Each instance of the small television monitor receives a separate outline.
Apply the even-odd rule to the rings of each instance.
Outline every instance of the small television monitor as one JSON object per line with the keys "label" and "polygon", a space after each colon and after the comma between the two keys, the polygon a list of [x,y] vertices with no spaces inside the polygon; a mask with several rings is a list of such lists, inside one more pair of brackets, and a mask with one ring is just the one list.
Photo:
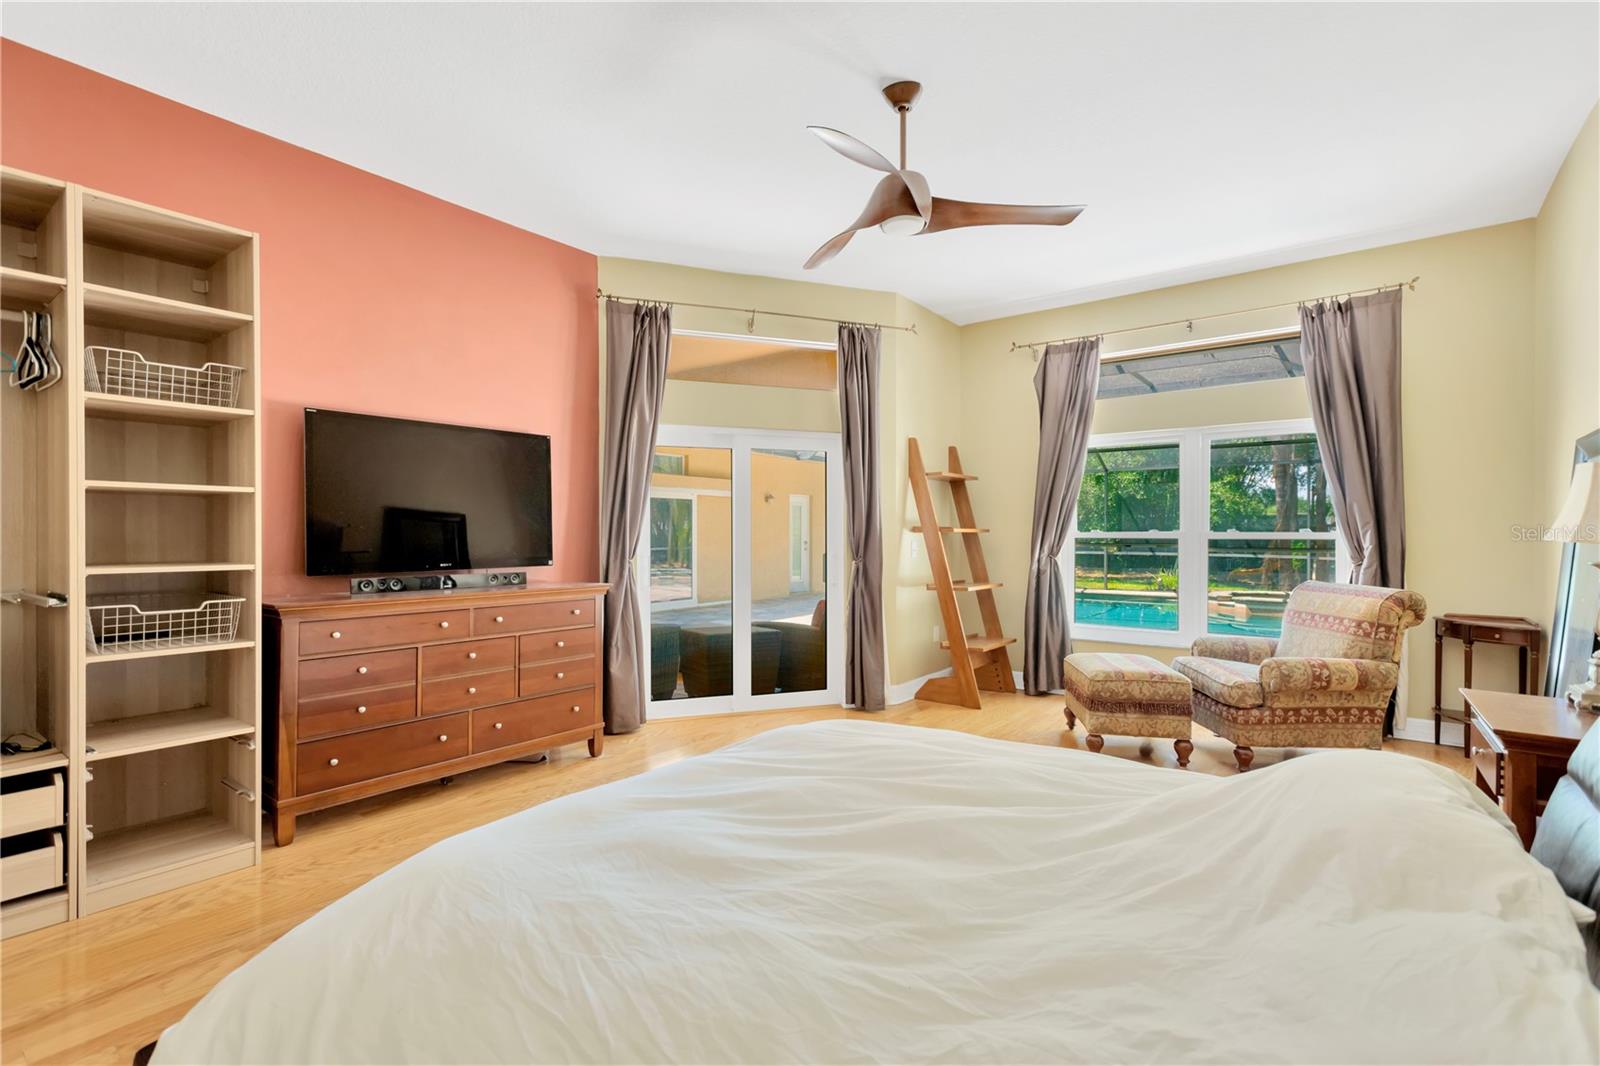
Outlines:
{"label": "small television monitor", "polygon": [[550,442],[547,436],[310,408],[305,410],[306,568],[307,575],[349,575],[549,565],[552,561],[550,485]]}

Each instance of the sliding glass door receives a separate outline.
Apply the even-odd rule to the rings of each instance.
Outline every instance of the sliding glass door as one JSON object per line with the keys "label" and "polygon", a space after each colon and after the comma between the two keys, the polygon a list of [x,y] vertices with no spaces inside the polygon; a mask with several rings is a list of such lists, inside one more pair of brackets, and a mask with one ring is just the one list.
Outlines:
{"label": "sliding glass door", "polygon": [[650,505],[637,559],[649,681],[649,716],[657,717],[838,703],[842,686],[843,490],[838,435],[673,426],[662,427],[652,465]]}

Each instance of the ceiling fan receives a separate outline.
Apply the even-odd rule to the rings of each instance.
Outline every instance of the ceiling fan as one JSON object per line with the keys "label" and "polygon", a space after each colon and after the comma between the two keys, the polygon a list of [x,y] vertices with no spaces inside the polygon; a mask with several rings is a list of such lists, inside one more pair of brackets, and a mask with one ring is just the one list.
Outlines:
{"label": "ceiling fan", "polygon": [[846,246],[857,231],[876,225],[885,233],[896,235],[928,234],[957,228],[988,225],[1064,225],[1072,222],[1084,209],[1083,205],[1044,206],[979,203],[933,197],[923,174],[906,168],[906,140],[907,116],[922,89],[916,81],[896,81],[881,91],[900,118],[900,150],[898,167],[861,140],[837,130],[821,126],[806,127],[830,147],[851,160],[884,173],[858,218],[846,229],[823,244],[803,265],[810,270],[832,259]]}

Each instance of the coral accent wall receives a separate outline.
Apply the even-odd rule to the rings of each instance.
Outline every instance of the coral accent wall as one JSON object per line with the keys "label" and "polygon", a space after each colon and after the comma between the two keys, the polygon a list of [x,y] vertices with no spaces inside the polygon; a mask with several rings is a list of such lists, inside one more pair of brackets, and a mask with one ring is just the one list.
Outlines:
{"label": "coral accent wall", "polygon": [[22,46],[0,39],[0,162],[260,233],[261,269],[265,592],[269,600],[286,594],[343,588],[344,580],[303,576],[302,408],[316,406],[548,434],[552,438],[555,565],[529,572],[535,580],[594,579],[598,572],[598,361],[596,257]]}

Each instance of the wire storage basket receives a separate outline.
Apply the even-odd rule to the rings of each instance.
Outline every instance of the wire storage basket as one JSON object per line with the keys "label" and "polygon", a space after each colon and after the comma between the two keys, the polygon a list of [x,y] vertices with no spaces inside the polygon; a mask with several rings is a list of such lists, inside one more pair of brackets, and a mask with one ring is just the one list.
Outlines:
{"label": "wire storage basket", "polygon": [[[165,592],[137,594],[138,603],[126,602],[131,598],[123,593],[89,597],[88,608],[96,647],[92,650],[99,654],[115,654],[133,651],[231,642],[235,639],[245,598],[216,593]],[[197,596],[206,597],[198,604],[194,604]]]}
{"label": "wire storage basket", "polygon": [[227,407],[236,407],[243,367],[209,361],[199,368],[147,360],[137,351],[92,345],[85,349],[85,384],[88,389],[109,394],[201,405]]}

